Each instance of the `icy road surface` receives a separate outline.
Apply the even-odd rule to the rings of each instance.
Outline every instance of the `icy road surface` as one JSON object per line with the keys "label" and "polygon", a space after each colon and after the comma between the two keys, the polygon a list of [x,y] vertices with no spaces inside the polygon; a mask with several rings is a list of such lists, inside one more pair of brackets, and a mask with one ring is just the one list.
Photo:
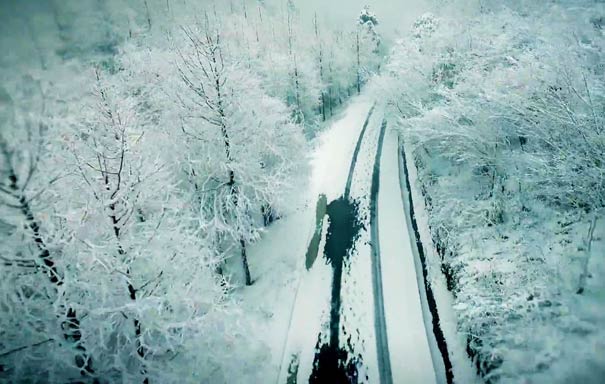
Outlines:
{"label": "icy road surface", "polygon": [[379,383],[429,383],[442,382],[433,362],[437,348],[428,344],[434,339],[427,336],[421,293],[424,289],[422,274],[418,275],[409,234],[399,181],[398,135],[387,127],[382,107],[373,107],[372,101],[358,98],[320,139],[320,143],[313,157],[312,188],[317,199],[315,232],[309,239],[309,249],[299,257],[307,268],[300,278],[279,376],[278,383],[337,383],[356,382]]}
{"label": "icy road surface", "polygon": [[[385,139],[380,169],[380,190],[378,202],[378,220],[384,301],[393,383],[436,383],[436,376],[428,338],[424,320],[420,293],[424,288],[424,282],[417,272],[411,240],[408,230],[398,176],[399,166],[397,133],[389,129]],[[437,361],[441,356],[435,356]]]}

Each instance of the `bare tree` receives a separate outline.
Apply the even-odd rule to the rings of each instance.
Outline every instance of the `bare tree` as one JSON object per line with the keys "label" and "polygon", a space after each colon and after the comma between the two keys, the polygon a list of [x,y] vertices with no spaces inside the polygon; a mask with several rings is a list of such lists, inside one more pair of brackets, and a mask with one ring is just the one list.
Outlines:
{"label": "bare tree", "polygon": [[[137,207],[140,192],[136,189],[149,175],[144,174],[140,160],[133,156],[130,147],[131,135],[138,133],[141,137],[144,132],[137,132],[137,115],[127,100],[115,100],[118,95],[110,95],[103,82],[99,70],[96,70],[96,87],[97,109],[78,134],[81,139],[80,145],[74,145],[72,149],[79,175],[94,198],[102,206],[107,207],[106,214],[107,223],[111,228],[118,264],[125,267],[121,272],[125,279],[125,287],[130,300],[136,302],[138,298],[129,265],[133,260],[123,244],[123,233],[129,229],[134,216],[138,212]],[[142,362],[141,372],[144,384],[148,382],[145,364],[146,350],[142,339],[143,327],[140,320],[135,315],[132,319],[136,352]]]}
{"label": "bare tree", "polygon": [[314,18],[314,26],[315,36],[317,47],[317,56],[319,71],[320,81],[322,82],[321,101],[320,112],[322,116],[323,121],[326,121],[326,101],[327,97],[325,88],[323,84],[325,80],[324,77],[324,61],[323,42],[320,33],[319,29],[317,13],[315,13]]}
{"label": "bare tree", "polygon": [[[229,122],[225,109],[227,103],[225,86],[228,80],[222,46],[221,35],[219,28],[211,28],[207,13],[205,24],[199,31],[188,27],[182,29],[190,44],[191,53],[179,50],[180,64],[178,71],[181,79],[193,95],[191,99],[203,112],[198,115],[204,121],[219,130],[221,135],[227,171],[226,179],[220,186],[227,189],[236,212],[240,209],[240,189],[234,167],[234,157]],[[242,264],[244,272],[246,285],[251,285],[252,281],[248,262],[245,236],[241,234],[238,239]],[[188,133],[190,137],[201,139],[201,135]],[[246,229],[239,227],[236,232],[242,233]],[[240,221],[236,218],[236,223]]]}
{"label": "bare tree", "polygon": [[[26,229],[29,240],[35,247],[36,258],[31,259],[19,254],[14,260],[3,257],[4,265],[33,270],[37,273],[44,272],[58,297],[62,295],[63,276],[59,270],[58,262],[48,246],[35,206],[36,200],[43,196],[51,186],[62,179],[64,172],[40,182],[40,165],[46,154],[46,135],[48,128],[43,120],[46,114],[46,99],[38,83],[36,83],[37,93],[40,100],[40,109],[34,117],[27,117],[28,113],[18,119],[15,115],[14,107],[8,94],[2,94],[3,112],[2,126],[0,133],[0,205],[15,215],[20,216]],[[94,373],[92,361],[83,343],[78,314],[73,307],[61,304],[58,317],[64,338],[73,345],[76,351],[75,363],[83,376],[89,376]],[[5,93],[1,88],[0,92]]]}

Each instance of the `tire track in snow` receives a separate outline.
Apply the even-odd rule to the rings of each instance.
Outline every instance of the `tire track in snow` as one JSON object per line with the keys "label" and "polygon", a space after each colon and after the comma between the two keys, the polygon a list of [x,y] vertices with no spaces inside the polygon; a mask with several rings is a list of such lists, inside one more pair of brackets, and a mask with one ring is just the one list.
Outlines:
{"label": "tire track in snow", "polygon": [[[357,382],[358,369],[363,363],[363,356],[354,356],[350,338],[345,341],[345,346],[341,346],[340,336],[342,313],[342,289],[344,269],[350,257],[357,253],[355,245],[364,226],[359,217],[359,202],[350,197],[353,179],[362,145],[365,138],[367,129],[376,106],[375,102],[369,111],[359,135],[351,161],[344,193],[341,197],[329,203],[327,207],[327,215],[330,219],[324,247],[324,258],[327,264],[331,265],[333,272],[332,280],[329,337],[325,334],[320,333],[317,344],[312,373],[309,382],[314,383],[336,382],[341,383],[352,381]],[[343,323],[342,329],[346,336],[346,327]],[[315,251],[314,247],[311,251]]]}
{"label": "tire track in snow", "polygon": [[354,152],[349,170],[347,182],[344,193],[344,199],[347,200],[349,199],[353,178],[354,172],[361,147],[368,126],[376,106],[376,103],[374,103],[369,112],[359,136]]}
{"label": "tire track in snow", "polygon": [[[404,205],[409,211],[405,213],[411,225],[414,235],[410,234],[413,251],[421,265],[422,275],[425,291],[426,298],[431,318],[432,331],[445,368],[445,376],[447,384],[454,384],[454,379],[452,365],[449,355],[447,343],[440,325],[440,320],[436,302],[431,286],[428,281],[428,272],[425,252],[421,240],[414,209],[411,191],[411,184],[409,178],[409,172],[407,168],[407,160],[406,155],[401,137],[400,136],[399,141],[400,162],[399,160],[400,173],[399,171],[402,198]],[[403,189],[404,183],[407,190]]]}
{"label": "tire track in snow", "polygon": [[[322,235],[322,230],[326,229],[324,219],[332,217],[338,221],[346,220],[347,212],[350,208],[354,208],[354,215],[356,222],[358,217],[356,204],[348,204],[352,207],[346,207],[343,212],[342,205],[338,207],[339,202],[349,202],[353,175],[357,167],[358,158],[360,154],[362,145],[365,142],[366,132],[376,105],[374,102],[370,109],[366,112],[367,116],[360,132],[353,153],[346,180],[345,191],[340,198],[333,201],[328,205],[326,199],[327,194],[320,194],[318,204],[316,208],[316,227],[313,236],[306,252],[305,263],[308,271],[312,270],[320,249],[320,243],[327,240],[328,236],[327,231]],[[295,351],[288,356],[286,351],[289,337],[287,335],[283,348],[278,377],[278,383],[283,382],[290,384],[295,384],[299,376],[299,365],[306,366],[305,358],[300,355],[301,351]],[[323,367],[319,375],[321,382],[329,382],[330,375],[335,372],[330,372],[334,368],[339,369],[330,361],[326,362],[324,358],[323,364],[318,363],[317,359],[321,353],[320,349],[321,345],[317,343],[316,348],[315,359],[312,369],[315,372],[318,367],[317,363]],[[324,257],[329,256],[334,256],[331,264],[334,271],[333,282],[336,275],[340,275],[336,269],[341,262],[344,255],[339,256],[332,254],[341,252],[327,252],[331,255],[326,255],[327,248],[334,248],[324,242]],[[331,342],[329,346],[328,354],[332,354],[335,352],[340,355],[340,360],[350,360],[346,350],[339,350],[338,346],[332,345],[338,341],[338,333],[333,332],[336,336]],[[339,323],[340,315],[333,319],[334,307],[339,307],[338,300],[334,300],[336,296],[340,296],[340,292],[336,295],[332,286],[332,291],[330,329],[334,329],[336,324]],[[334,232],[338,232],[337,237],[340,239],[334,239],[330,243],[339,247],[338,243],[346,237],[341,234],[343,228],[339,228]],[[289,321],[288,330],[288,335],[292,332],[293,321],[296,304],[294,304]],[[354,361],[348,361],[349,374],[355,375],[356,370]],[[294,302],[297,302],[297,298],[301,288],[300,280],[295,295]],[[356,356],[351,359],[361,362],[361,356]],[[346,159],[344,164],[339,167],[346,167]],[[328,356],[328,360],[332,360],[333,356]],[[322,340],[322,332],[320,335],[320,343]],[[361,119],[355,118],[355,123]],[[302,372],[307,372],[304,367]],[[313,374],[309,380],[312,380]],[[330,224],[329,220],[326,224]],[[354,238],[358,238],[355,234]]]}
{"label": "tire track in snow", "polygon": [[381,261],[380,258],[380,250],[378,220],[378,198],[380,187],[380,163],[387,124],[386,118],[384,119],[381,126],[380,135],[378,141],[373,170],[370,203],[370,230],[372,254],[372,281],[374,301],[375,328],[379,378],[381,384],[392,384],[392,376],[384,305]]}

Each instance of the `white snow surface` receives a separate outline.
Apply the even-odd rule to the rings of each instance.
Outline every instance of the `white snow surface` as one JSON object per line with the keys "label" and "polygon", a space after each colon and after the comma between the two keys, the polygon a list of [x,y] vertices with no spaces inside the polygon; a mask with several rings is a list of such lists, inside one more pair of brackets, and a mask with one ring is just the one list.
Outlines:
{"label": "white snow surface", "polygon": [[[239,293],[251,332],[259,335],[266,346],[265,352],[253,359],[258,368],[255,377],[242,378],[241,383],[260,380],[269,383],[286,383],[289,375],[288,369],[295,355],[298,360],[297,383],[307,382],[312,371],[317,338],[321,331],[326,331],[329,321],[332,270],[322,257],[328,223],[325,217],[318,257],[310,270],[305,269],[305,253],[315,228],[315,205],[320,194],[326,194],[328,203],[343,195],[356,142],[373,103],[369,98],[362,96],[352,100],[349,105],[317,139],[317,145],[309,160],[309,172],[292,195],[294,203],[290,212],[267,230],[262,240],[250,248],[250,262],[255,284]],[[382,154],[378,208],[379,235],[382,265],[384,301],[393,383],[439,383],[444,379],[434,371],[443,367],[434,363],[436,347],[430,328],[426,328],[423,313],[426,309],[422,277],[415,264],[399,181],[398,137],[395,130],[388,129]],[[378,382],[372,286],[370,237],[367,228],[361,232],[342,285],[342,319],[349,333],[354,335],[353,345],[354,353],[363,355],[363,365],[358,376],[370,383]],[[369,123],[353,176],[351,197],[360,203],[360,217],[369,219],[369,203],[373,168],[380,126],[384,117],[384,107],[377,106]],[[449,342],[456,338],[455,322],[446,309],[442,314]],[[462,349],[456,347],[450,352],[458,378],[473,378],[462,373],[466,368],[456,368],[462,357]],[[438,297],[439,303],[446,306],[448,301]]]}
{"label": "white snow surface", "polygon": [[[307,271],[305,267],[305,253],[315,228],[315,204],[320,194],[325,194],[329,202],[342,195],[347,180],[350,163],[357,140],[367,115],[372,106],[372,101],[363,96],[351,100],[348,107],[333,119],[328,129],[318,136],[315,148],[309,159],[309,173],[302,176],[292,195],[292,207],[283,217],[266,231],[259,242],[250,247],[249,256],[254,285],[238,292],[249,324],[248,328],[260,337],[267,348],[267,355],[256,359],[257,372],[255,377],[242,378],[242,383],[263,379],[263,383],[286,382],[289,363],[293,355],[299,355],[299,377],[304,383],[311,373],[315,346],[321,327],[329,321],[330,293],[332,270],[319,255],[312,269]],[[327,219],[324,225],[320,251],[324,247]]]}
{"label": "white snow surface", "polygon": [[415,215],[426,258],[429,284],[432,288],[440,318],[440,326],[447,344],[455,382],[460,383],[476,384],[480,382],[472,366],[465,349],[465,336],[457,331],[457,316],[453,308],[454,302],[451,292],[448,291],[445,279],[440,269],[439,257],[433,245],[429,227],[429,217],[420,188],[418,180],[418,172],[414,163],[411,159],[411,149],[406,147],[408,169]]}
{"label": "white snow surface", "polygon": [[436,383],[436,376],[423,315],[420,290],[424,289],[421,272],[417,274],[409,232],[399,182],[398,140],[396,131],[388,129],[385,138],[381,162],[380,185],[378,209],[379,238],[383,277],[383,286],[385,309],[393,383]]}
{"label": "white snow surface", "polygon": [[342,195],[347,181],[350,164],[358,138],[369,111],[374,103],[363,95],[352,100],[350,104],[334,122],[329,129],[319,136],[317,147],[312,156],[311,164],[312,168],[311,181],[311,195],[316,197],[323,193],[327,196],[328,203]]}
{"label": "white snow surface", "polygon": [[367,227],[361,230],[359,239],[355,243],[353,255],[349,258],[348,272],[343,274],[341,294],[342,304],[342,322],[345,323],[348,334],[340,333],[341,344],[350,337],[352,341],[353,354],[363,358],[362,366],[358,371],[361,383],[366,376],[368,383],[379,383],[379,372],[375,329],[374,322],[374,301],[372,281],[372,250],[369,224],[370,212],[370,198],[372,182],[372,175],[383,113],[383,108],[377,105],[370,119],[361,145],[353,175],[350,194],[350,198],[359,203],[358,214]]}
{"label": "white snow surface", "polygon": [[[286,383],[289,365],[293,356],[298,356],[300,360],[297,376],[297,382],[306,382],[311,374],[317,339],[321,331],[326,329],[329,323],[332,272],[332,268],[324,262],[322,255],[328,223],[325,218],[318,256],[312,268],[307,271],[304,267],[305,252],[314,228],[314,217],[309,222],[309,229],[305,246],[298,251],[301,266],[295,304],[290,323],[290,328],[283,354],[278,382]],[[321,194],[326,195],[328,203],[340,197],[344,192],[355,147],[364,123],[373,103],[367,97],[362,96],[352,100],[348,107],[318,139],[318,144],[312,156],[309,197],[311,202],[309,210],[313,211],[315,202]],[[347,293],[355,289],[355,283],[350,281],[345,274],[343,278],[343,285],[341,294],[343,298],[343,313],[347,300]],[[371,282],[365,277],[357,280],[368,283],[368,296],[371,301]],[[368,367],[367,375],[372,375],[375,368]],[[362,316],[367,311],[355,311],[356,316]],[[360,162],[365,152],[362,147]],[[363,296],[364,289],[360,294],[357,300]],[[351,267],[352,272],[359,269]],[[343,322],[346,317],[346,313],[343,314]],[[357,185],[355,179],[352,184]]]}

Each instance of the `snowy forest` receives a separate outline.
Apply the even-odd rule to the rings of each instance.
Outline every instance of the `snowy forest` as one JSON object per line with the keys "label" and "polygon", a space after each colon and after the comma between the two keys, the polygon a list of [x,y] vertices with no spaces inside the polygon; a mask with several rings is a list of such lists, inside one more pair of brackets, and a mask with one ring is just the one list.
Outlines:
{"label": "snowy forest", "polygon": [[379,0],[330,2],[297,0],[0,0],[0,383],[208,383],[212,384],[297,383],[601,383],[605,375],[605,3],[601,0]]}

